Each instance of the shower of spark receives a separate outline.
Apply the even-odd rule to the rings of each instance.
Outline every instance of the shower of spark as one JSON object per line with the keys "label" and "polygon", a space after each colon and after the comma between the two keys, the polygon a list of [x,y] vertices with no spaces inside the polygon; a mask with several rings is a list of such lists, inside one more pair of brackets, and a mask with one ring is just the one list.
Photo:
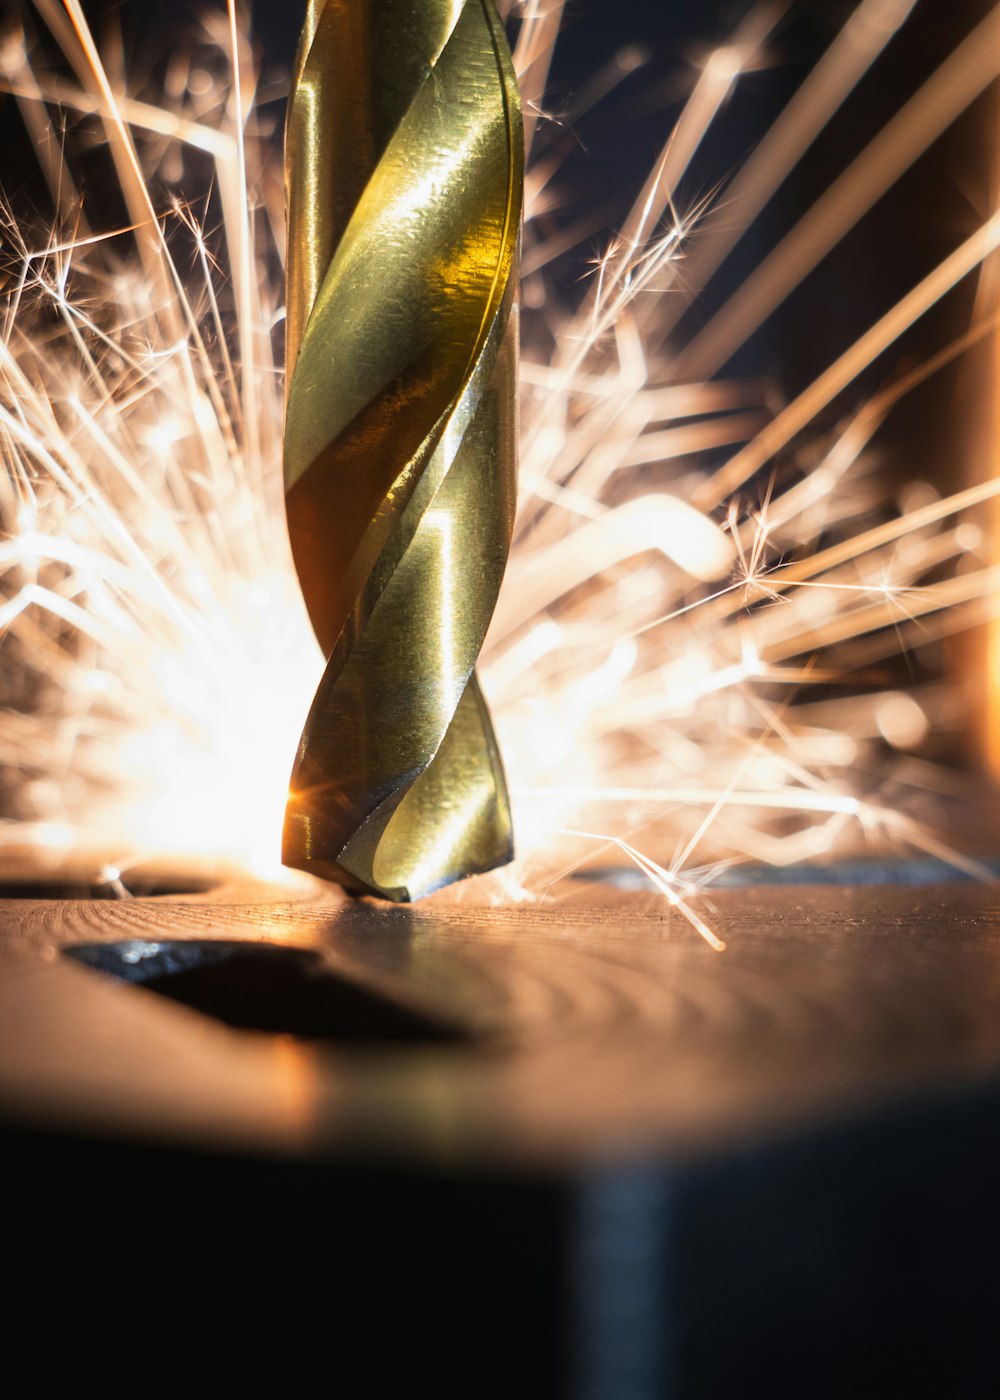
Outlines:
{"label": "shower of spark", "polygon": [[[633,861],[712,945],[718,942],[690,900],[725,865],[744,858],[786,864],[863,842],[959,857],[876,793],[896,754],[911,754],[954,702],[947,689],[830,688],[892,657],[995,614],[1000,571],[976,560],[981,536],[967,513],[1000,489],[994,481],[945,500],[918,482],[891,500],[873,467],[872,440],[898,399],[995,326],[987,321],[874,399],[860,403],[850,386],[901,334],[1000,245],[1000,217],[991,218],[794,400],[778,401],[774,386],[715,377],[733,353],[1000,70],[1000,9],[991,12],[691,340],[678,336],[678,321],[904,22],[917,0],[864,0],[721,198],[684,211],[676,192],[743,74],[762,65],[785,4],[757,4],[726,46],[707,55],[661,156],[574,309],[553,294],[552,266],[590,238],[590,226],[542,237],[540,217],[559,207],[554,142],[529,165],[525,251],[521,501],[514,552],[482,667],[515,795],[520,864],[491,882],[499,898],[548,891],[559,872],[588,859]],[[19,28],[1,41],[0,79],[36,147],[57,215],[44,237],[5,214],[0,378],[2,710],[0,714],[0,842],[39,858],[81,853],[118,869],[152,858],[207,858],[274,874],[291,754],[322,666],[289,564],[279,467],[282,393],[275,344],[282,320],[280,105],[260,91],[248,29],[234,9],[208,12],[201,33],[170,56],[156,99],[134,97],[117,48],[100,53],[76,0],[35,0],[36,13],[64,60]],[[529,142],[536,146],[563,0],[510,3]],[[78,197],[80,152],[106,145],[121,189],[105,211]],[[593,81],[596,96],[626,76],[639,60],[626,52]],[[834,403],[844,415],[835,432],[812,425]]]}

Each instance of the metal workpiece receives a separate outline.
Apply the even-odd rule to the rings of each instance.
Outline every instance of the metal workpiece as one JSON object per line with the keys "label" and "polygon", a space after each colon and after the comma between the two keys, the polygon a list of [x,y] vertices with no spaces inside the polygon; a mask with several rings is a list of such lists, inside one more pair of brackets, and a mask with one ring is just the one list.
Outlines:
{"label": "metal workpiece", "polygon": [[329,661],[300,740],[285,814],[284,861],[353,890],[405,901],[512,859],[511,816],[501,757],[474,669],[498,594],[510,546],[516,490],[517,273],[523,182],[523,127],[510,53],[493,0],[312,0],[296,60],[286,139],[288,207],[287,394],[284,459],[287,516],[294,559],[313,626]]}

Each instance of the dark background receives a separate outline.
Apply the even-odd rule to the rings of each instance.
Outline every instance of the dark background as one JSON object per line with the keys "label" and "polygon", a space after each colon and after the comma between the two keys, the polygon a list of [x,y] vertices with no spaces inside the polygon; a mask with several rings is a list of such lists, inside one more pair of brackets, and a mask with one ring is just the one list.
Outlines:
{"label": "dark background", "polygon": [[[605,247],[667,137],[705,49],[725,41],[750,7],[740,0],[571,0],[553,68],[548,105],[559,125],[543,124],[539,140],[560,145],[566,155],[560,182],[566,220],[585,207],[598,210],[605,227],[561,262],[555,275],[565,298],[581,295],[591,258]],[[890,192],[726,366],[729,373],[775,376],[787,395],[803,387],[979,224],[989,207],[1000,126],[996,94],[982,98]],[[680,324],[681,338],[695,332],[990,7],[986,0],[918,0],[915,12]],[[742,78],[726,111],[697,155],[679,196],[682,207],[720,186],[757,142],[855,7],[849,0],[796,0],[768,46],[772,66]],[[910,398],[889,427],[890,458],[905,477],[923,472],[944,488],[957,486],[968,469],[961,430],[977,390],[960,363]],[[121,29],[129,72],[152,89],[172,47],[187,41],[205,4],[186,0],[84,0],[96,32]],[[968,325],[976,281],[970,278],[864,377],[858,391],[871,393],[904,368],[939,348]],[[281,93],[294,50],[304,3],[258,0],[252,9],[268,92]],[[11,108],[0,107],[5,144],[0,159],[0,186],[24,214],[43,205],[34,158]],[[590,77],[618,51],[631,45],[647,59],[597,108],[578,118],[573,113]],[[91,203],[104,198],[97,164],[86,182]],[[31,14],[26,0],[0,0],[6,15]],[[837,419],[847,405],[842,401],[827,418]]]}
{"label": "dark background", "polygon": [[[753,373],[781,369],[784,381],[810,378],[831,356],[899,297],[976,226],[982,216],[993,152],[985,149],[981,134],[989,127],[991,97],[986,98],[910,171],[768,326],[745,347],[733,369]],[[597,109],[564,127],[571,151],[563,181],[569,207],[597,199],[612,231],[661,148],[706,48],[725,41],[749,7],[740,0],[572,0],[557,51],[550,91],[551,110],[564,123],[590,76],[618,50],[633,45],[648,59]],[[919,0],[914,14],[763,215],[685,324],[701,322],[773,243],[835,178],[988,8],[987,0]],[[699,152],[681,193],[684,204],[714,188],[739,166],[855,6],[845,0],[797,0],[769,46],[772,67],[743,77],[722,120]],[[97,34],[113,25],[123,31],[130,72],[153,75],[169,49],[189,35],[204,4],[173,0],[84,0]],[[293,56],[303,4],[255,0],[254,25],[270,89],[279,86]],[[0,109],[6,143],[0,162],[0,183],[8,194],[30,202],[34,191],[33,161],[13,114]],[[588,259],[604,245],[599,234],[562,268],[568,291],[585,272]],[[31,12],[23,0],[2,0],[6,16]],[[930,328],[926,341],[938,344],[937,328]]]}
{"label": "dark background", "polygon": [[[727,41],[750,8],[749,0],[570,0],[556,54],[537,146],[560,154],[559,207],[549,218],[554,229],[589,214],[594,233],[546,270],[559,296],[569,302],[585,293],[595,257],[606,248],[662,148],[708,50]],[[772,382],[775,404],[801,390],[979,226],[995,205],[1000,162],[1000,102],[995,83],[893,187],[742,347],[722,372]],[[712,280],[682,316],[675,335],[683,346],[991,8],[991,0],[917,0],[912,14]],[[993,473],[993,443],[983,443],[996,368],[983,348],[937,373],[898,405],[880,432],[875,448],[888,487],[923,477],[945,494]],[[853,12],[859,0],[793,0],[767,46],[768,66],[744,75],[697,153],[676,198],[682,211],[725,186]],[[82,0],[98,39],[121,44],[134,95],[156,98],[172,52],[192,46],[204,10],[225,14],[223,0]],[[788,455],[793,471],[812,460],[825,435],[862,401],[960,336],[970,325],[978,279],[969,276],[826,410]],[[280,141],[282,103],[306,0],[255,0],[253,15],[268,116]],[[45,222],[46,197],[35,157],[11,101],[0,95],[0,185],[20,220]],[[928,647],[900,666],[900,684],[944,671],[962,676],[970,715],[983,706],[986,655],[977,634]],[[96,146],[84,157],[83,186],[95,226],[108,228],[122,219],[106,154]],[[591,78],[625,48],[644,60],[596,107],[580,112]],[[983,715],[960,740],[940,735],[939,756],[981,766]],[[0,16],[45,33],[28,0],[0,0]],[[212,173],[207,168],[186,193],[201,195]],[[768,484],[763,478],[748,493],[762,495]]]}

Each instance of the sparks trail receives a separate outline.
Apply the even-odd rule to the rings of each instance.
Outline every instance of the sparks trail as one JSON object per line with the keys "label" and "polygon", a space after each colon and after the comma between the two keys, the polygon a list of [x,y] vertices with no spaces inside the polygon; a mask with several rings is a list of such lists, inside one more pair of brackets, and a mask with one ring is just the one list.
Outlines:
{"label": "sparks trail", "polygon": [[[695,904],[711,873],[748,858],[781,865],[863,843],[957,857],[930,831],[872,795],[926,732],[955,712],[954,695],[932,680],[901,696],[884,660],[997,614],[998,578],[967,516],[998,493],[996,481],[897,511],[874,467],[873,443],[904,396],[996,328],[996,317],[981,318],[967,333],[863,402],[855,381],[1000,244],[1000,220],[990,216],[790,403],[775,383],[720,375],[735,351],[1000,70],[999,8],[950,55],[699,332],[687,334],[688,310],[874,63],[888,62],[913,0],[863,0],[741,169],[721,187],[698,170],[699,153],[746,73],[766,66],[787,5],[761,4],[691,75],[691,94],[613,240],[587,269],[587,244],[601,218],[560,216],[560,157],[574,138],[569,123],[545,121],[547,77],[563,13],[560,0],[509,4],[530,155],[524,252],[521,497],[514,552],[483,660],[514,793],[522,866],[494,883],[500,898],[549,891],[557,874],[609,847],[636,865],[712,946],[719,944]],[[99,50],[76,0],[39,0],[35,23],[49,38],[9,32],[0,50],[0,82],[23,119],[52,198],[53,225],[31,238],[7,215],[0,356],[0,610],[4,655],[0,747],[5,843],[41,850],[93,849],[114,870],[151,854],[209,854],[262,870],[274,865],[292,750],[321,665],[293,578],[284,532],[279,454],[283,395],[271,338],[283,315],[281,137],[258,93],[251,43],[234,6],[208,11],[201,36],[173,58],[181,97],[133,90]],[[119,229],[79,195],[78,142],[96,137],[105,145],[128,217]],[[610,91],[642,66],[634,53],[613,62],[593,90]],[[580,304],[568,308],[552,289],[559,280],[577,284]],[[842,422],[820,435],[815,418],[834,408]]]}

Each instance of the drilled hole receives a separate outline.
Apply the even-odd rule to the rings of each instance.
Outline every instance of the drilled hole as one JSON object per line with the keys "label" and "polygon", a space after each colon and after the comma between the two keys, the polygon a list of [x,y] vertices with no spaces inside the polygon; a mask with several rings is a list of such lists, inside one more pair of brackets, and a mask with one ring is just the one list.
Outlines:
{"label": "drilled hole", "polygon": [[216,881],[205,879],[156,876],[137,874],[116,877],[113,881],[106,876],[90,880],[82,878],[60,877],[45,879],[0,879],[0,899],[37,900],[117,900],[130,897],[175,897],[205,893],[215,887]]}
{"label": "drilled hole", "polygon": [[149,941],[131,940],[117,943],[78,945],[66,950],[69,955],[90,968],[168,998],[238,1029],[291,1035],[302,1039],[356,1042],[447,1041],[466,1038],[459,1028],[367,988],[331,970],[320,954],[312,950],[242,942],[179,940]]}

